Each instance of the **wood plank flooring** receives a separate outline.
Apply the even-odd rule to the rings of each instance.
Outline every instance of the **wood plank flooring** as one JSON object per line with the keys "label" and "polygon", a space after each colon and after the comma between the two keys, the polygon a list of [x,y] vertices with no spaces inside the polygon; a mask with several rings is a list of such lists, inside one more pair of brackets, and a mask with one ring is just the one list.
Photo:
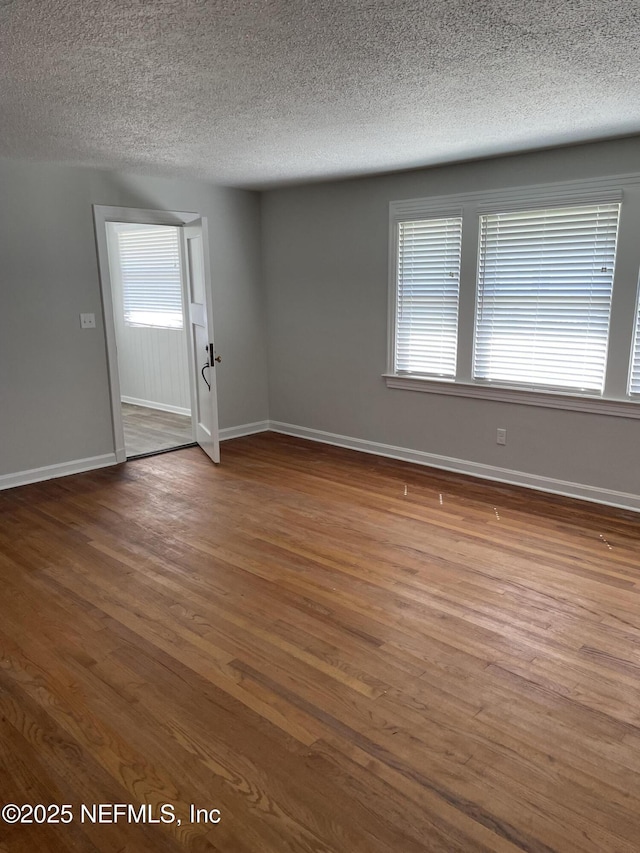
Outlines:
{"label": "wood plank flooring", "polygon": [[126,403],[121,403],[127,457],[167,450],[193,442],[191,417]]}
{"label": "wood plank flooring", "polygon": [[[0,802],[73,806],[71,824],[0,824],[0,850],[13,853],[222,851],[226,853],[551,853],[637,853],[640,846],[640,516],[469,479],[269,433],[224,443],[222,466],[216,467],[196,448],[0,493]],[[163,803],[174,808],[174,823],[125,822],[125,817],[94,825],[80,808],[100,803],[150,806],[144,816],[159,819]],[[218,824],[190,821],[190,805],[221,813]]]}

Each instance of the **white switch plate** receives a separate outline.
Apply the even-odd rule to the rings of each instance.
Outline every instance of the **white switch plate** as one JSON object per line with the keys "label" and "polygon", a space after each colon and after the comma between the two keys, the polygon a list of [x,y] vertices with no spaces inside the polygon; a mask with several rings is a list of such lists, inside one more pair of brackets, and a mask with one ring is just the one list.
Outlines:
{"label": "white switch plate", "polygon": [[496,443],[499,445],[506,445],[507,436],[506,433],[506,429],[502,428],[498,428],[497,431]]}
{"label": "white switch plate", "polygon": [[80,316],[81,328],[85,329],[96,328],[95,313],[81,313]]}

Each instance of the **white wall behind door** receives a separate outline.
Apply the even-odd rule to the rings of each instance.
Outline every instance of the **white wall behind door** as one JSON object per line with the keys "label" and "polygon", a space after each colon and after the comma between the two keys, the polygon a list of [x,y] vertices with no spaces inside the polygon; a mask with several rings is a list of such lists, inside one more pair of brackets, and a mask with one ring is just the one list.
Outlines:
{"label": "white wall behind door", "polygon": [[[121,277],[119,271],[114,223],[108,223],[108,237],[115,320],[115,326],[121,394],[122,401],[189,415],[191,411],[187,354],[187,330],[184,322],[182,330],[125,325],[124,319]],[[206,352],[203,356],[203,365],[206,358]]]}

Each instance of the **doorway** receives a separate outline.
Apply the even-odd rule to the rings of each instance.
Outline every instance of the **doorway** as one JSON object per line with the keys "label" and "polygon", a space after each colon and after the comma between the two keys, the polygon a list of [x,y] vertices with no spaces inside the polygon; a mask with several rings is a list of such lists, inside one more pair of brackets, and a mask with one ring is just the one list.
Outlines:
{"label": "doorway", "polygon": [[216,365],[221,359],[215,355],[212,333],[212,311],[206,221],[195,214],[94,206],[94,212],[107,345],[115,452],[118,461],[164,452],[198,443],[214,462],[219,461]]}
{"label": "doorway", "polygon": [[125,449],[127,458],[168,451],[194,443],[189,380],[187,327],[184,311],[179,227],[121,222],[106,222],[107,241],[111,281]]}

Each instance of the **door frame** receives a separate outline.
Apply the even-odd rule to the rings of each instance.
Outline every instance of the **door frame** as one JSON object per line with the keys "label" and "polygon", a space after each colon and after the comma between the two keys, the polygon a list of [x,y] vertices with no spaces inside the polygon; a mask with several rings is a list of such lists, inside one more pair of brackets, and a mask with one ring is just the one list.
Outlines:
{"label": "door frame", "polygon": [[[208,233],[206,217],[194,212],[170,211],[99,205],[93,204],[93,212],[103,313],[104,321],[114,447],[116,462],[125,462],[127,458],[121,406],[121,393],[117,352],[114,307],[107,235],[107,222],[115,222],[182,227],[202,220],[204,259],[208,264]],[[187,279],[184,267],[185,261],[181,238],[180,245],[183,321],[189,323],[189,303],[186,291]],[[191,406],[192,429],[195,442],[194,396],[194,369],[192,347],[188,346],[189,382]]]}

